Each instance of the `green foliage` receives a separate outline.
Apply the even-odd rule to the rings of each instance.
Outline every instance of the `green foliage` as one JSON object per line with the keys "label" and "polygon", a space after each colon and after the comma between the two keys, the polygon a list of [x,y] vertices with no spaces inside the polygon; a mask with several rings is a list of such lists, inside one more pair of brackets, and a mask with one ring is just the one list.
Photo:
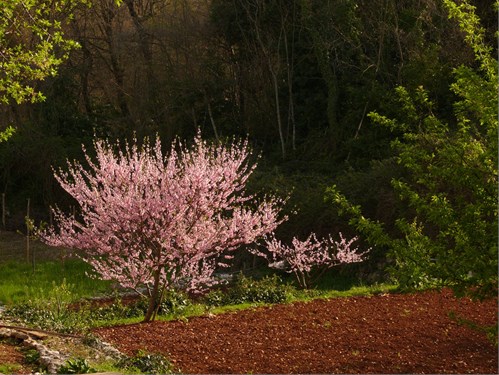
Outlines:
{"label": "green foliage", "polygon": [[89,325],[92,325],[96,321],[111,321],[115,320],[139,317],[143,317],[147,308],[147,300],[140,300],[137,302],[128,304],[124,304],[117,295],[115,301],[109,305],[105,306],[97,307],[86,306],[84,303],[80,308],[80,311],[85,314],[84,310],[87,309],[88,311]]}
{"label": "green foliage", "polygon": [[335,184],[326,190],[326,201],[332,202],[337,208],[340,215],[349,216],[349,224],[356,228],[356,230],[363,234],[367,241],[374,246],[388,246],[392,244],[392,239],[387,234],[382,223],[368,218],[363,215],[362,212],[361,206],[352,204],[338,189]]}
{"label": "green foliage", "polygon": [[208,293],[205,297],[205,302],[209,305],[214,306],[218,306],[234,304],[251,303],[281,303],[286,301],[291,289],[289,285],[283,284],[281,279],[278,275],[266,276],[258,281],[240,274],[237,279],[234,285],[229,288],[226,292],[219,290]]}
{"label": "green foliage", "polygon": [[40,354],[38,350],[34,349],[29,349],[23,352],[25,361],[30,364],[37,364],[40,358]]}
{"label": "green foliage", "polygon": [[209,306],[222,306],[226,304],[226,302],[227,298],[225,293],[221,290],[213,290],[206,294],[204,298],[204,302]]}
{"label": "green foliage", "polygon": [[391,271],[403,287],[451,286],[458,295],[468,294],[476,298],[494,297],[497,292],[497,192],[497,137],[497,63],[490,55],[490,48],[483,45],[483,30],[479,28],[473,6],[463,2],[459,7],[449,1],[445,1],[451,16],[457,18],[466,36],[466,40],[472,47],[479,65],[478,70],[463,66],[455,69],[455,81],[450,88],[458,98],[454,105],[455,119],[450,124],[434,115],[435,106],[425,89],[420,87],[413,91],[400,87],[396,90],[405,116],[396,120],[374,113],[370,115],[374,121],[403,135],[392,142],[392,147],[397,152],[397,163],[405,169],[404,177],[394,179],[391,184],[399,197],[408,207],[406,215],[396,220],[397,236],[390,236],[381,222],[364,217],[359,206],[351,204],[334,186],[328,190],[328,198],[340,208],[340,212],[348,215],[353,226],[365,235],[371,244],[389,247],[396,264]]}
{"label": "green foliage", "polygon": [[7,141],[15,132],[15,128],[11,127],[13,126],[8,126],[5,130],[0,132],[0,143]]}
{"label": "green foliage", "polygon": [[8,364],[10,363],[5,364],[1,363],[3,364],[0,364],[0,373],[8,374],[17,372],[21,369],[21,365],[15,364]]}
{"label": "green foliage", "polygon": [[74,359],[67,360],[65,364],[58,369],[58,374],[84,374],[96,372],[96,370],[91,367],[85,359],[81,358],[76,358]]}
{"label": "green foliage", "polygon": [[[114,302],[101,306],[93,306],[90,302],[83,300],[75,302],[74,296],[71,292],[71,286],[63,285],[57,286],[46,294],[42,294],[38,298],[10,306],[7,306],[5,313],[11,320],[19,321],[26,325],[49,330],[67,333],[68,332],[87,332],[90,328],[111,322],[115,322],[131,321],[135,318],[142,318],[147,310],[147,303],[142,300],[134,303],[124,304],[119,297],[115,298]],[[176,317],[182,315],[185,310],[179,307],[171,312],[166,312],[163,314],[174,314]]]}
{"label": "green foliage", "polygon": [[139,373],[156,374],[166,374],[177,373],[180,371],[174,369],[173,365],[167,358],[160,354],[154,354],[139,350],[137,354],[133,357],[124,359],[118,363],[118,367],[122,368],[130,372],[135,372],[137,369]]}
{"label": "green foliage", "polygon": [[72,10],[78,4],[87,2],[83,0],[72,1],[60,0],[49,2],[38,0],[1,0],[0,5],[1,10],[0,35],[0,45],[2,46],[0,62],[0,103],[9,103],[12,99],[18,104],[25,102],[34,102],[43,100],[43,96],[36,88],[33,82],[39,81],[56,74],[58,68],[68,56],[70,50],[79,46],[75,41],[65,38],[61,21],[65,18],[71,18]]}
{"label": "green foliage", "polygon": [[28,364],[33,372],[46,372],[46,366],[41,364],[40,361],[40,352],[37,350],[33,348],[24,347],[20,349],[22,353],[24,358],[24,363]]}
{"label": "green foliage", "polygon": [[[455,19],[459,23],[460,29],[465,33],[465,40],[469,46],[473,49],[474,55],[480,66],[480,70],[486,74],[486,80],[491,81],[497,81],[497,60],[494,55],[492,46],[488,45],[485,40],[485,29],[481,26],[479,18],[475,12],[476,8],[467,1],[463,1],[458,4],[451,0],[442,0],[449,14],[449,18]],[[498,8],[499,2],[494,0],[494,4],[489,5]]]}
{"label": "green foliage", "polygon": [[170,290],[172,291],[168,291],[160,304],[159,308],[158,313],[162,315],[171,315],[180,316],[192,305],[192,301],[190,299],[188,295],[180,291]]}

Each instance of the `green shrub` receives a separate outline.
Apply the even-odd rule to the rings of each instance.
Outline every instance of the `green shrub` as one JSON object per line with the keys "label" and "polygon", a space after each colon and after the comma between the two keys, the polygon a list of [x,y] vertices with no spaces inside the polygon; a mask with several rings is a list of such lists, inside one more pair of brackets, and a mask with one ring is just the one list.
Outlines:
{"label": "green shrub", "polygon": [[[474,66],[461,66],[453,70],[455,80],[449,89],[454,95],[453,112],[444,117],[432,100],[429,92],[422,87],[412,89],[396,88],[401,113],[392,119],[373,111],[369,115],[372,121],[392,131],[394,138],[391,144],[398,164],[405,172],[391,181],[392,189],[401,205],[406,207],[404,215],[397,218],[394,223],[367,216],[361,205],[352,203],[335,185],[328,189],[327,197],[338,209],[339,213],[347,216],[351,225],[374,246],[389,248],[389,256],[393,261],[389,270],[403,289],[442,287],[451,287],[457,296],[466,295],[476,299],[497,298],[498,272],[498,211],[498,141],[497,96],[498,87],[497,60],[485,40],[484,30],[480,25],[474,6],[463,0],[459,6],[449,0],[443,0],[451,18],[455,18],[459,24],[465,39],[474,52],[476,60]],[[395,232],[389,230],[392,226]]]}
{"label": "green shrub", "polygon": [[227,295],[221,290],[212,290],[207,294],[205,295],[204,300],[205,303],[210,306],[222,306],[227,303]]}
{"label": "green shrub", "polygon": [[89,314],[92,321],[99,320],[111,320],[118,319],[139,317],[143,316],[147,308],[147,301],[142,299],[130,304],[123,304],[122,300],[117,296],[114,302],[107,306],[103,306],[95,308],[90,309]]}
{"label": "green shrub", "polygon": [[232,304],[251,303],[256,303],[260,302],[267,303],[281,303],[286,301],[291,287],[284,284],[279,276],[275,275],[265,277],[259,280],[255,280],[240,274],[237,279],[234,285],[225,292],[218,290],[208,293],[205,298],[205,302],[209,305],[214,306],[219,306]]}
{"label": "green shrub", "polygon": [[95,372],[97,371],[91,367],[85,359],[81,358],[74,358],[76,359],[71,359],[67,361],[64,365],[59,368],[58,374],[85,374]]}
{"label": "green shrub", "polygon": [[167,292],[163,300],[160,304],[158,313],[162,315],[182,315],[188,307],[192,305],[192,302],[188,296],[188,295],[183,292],[172,290]]}
{"label": "green shrub", "polygon": [[118,367],[122,368],[127,371],[132,371],[132,372],[137,370],[141,373],[154,374],[170,374],[179,371],[175,371],[173,366],[169,360],[161,354],[157,354],[147,353],[143,351],[139,350],[137,354],[134,357],[121,360],[118,364]]}
{"label": "green shrub", "polygon": [[141,300],[136,303],[128,305],[124,305],[118,297],[115,302],[107,306],[97,307],[91,307],[89,302],[81,302],[75,303],[71,285],[64,282],[60,285],[53,284],[53,288],[48,292],[41,293],[39,298],[35,298],[6,308],[5,315],[24,324],[44,329],[61,332],[82,332],[93,326],[97,321],[108,321],[129,318],[139,317],[143,316],[147,306]]}
{"label": "green shrub", "polygon": [[28,349],[23,352],[25,362],[29,364],[38,364],[39,362],[40,357],[40,353],[35,349]]}

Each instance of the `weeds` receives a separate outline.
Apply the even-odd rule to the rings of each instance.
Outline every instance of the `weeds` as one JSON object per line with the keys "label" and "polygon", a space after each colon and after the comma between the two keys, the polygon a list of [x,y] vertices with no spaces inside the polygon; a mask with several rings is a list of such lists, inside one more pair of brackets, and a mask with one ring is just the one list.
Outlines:
{"label": "weeds", "polygon": [[89,365],[86,359],[80,358],[74,358],[76,359],[71,359],[67,361],[64,365],[59,368],[58,374],[85,374],[95,372],[97,371]]}
{"label": "weeds", "polygon": [[155,354],[149,353],[142,351],[138,351],[138,353],[133,357],[122,360],[118,363],[118,367],[122,368],[128,372],[133,372],[138,371],[139,373],[156,374],[167,374],[178,373],[180,370],[175,370],[173,365],[167,358],[160,354]]}

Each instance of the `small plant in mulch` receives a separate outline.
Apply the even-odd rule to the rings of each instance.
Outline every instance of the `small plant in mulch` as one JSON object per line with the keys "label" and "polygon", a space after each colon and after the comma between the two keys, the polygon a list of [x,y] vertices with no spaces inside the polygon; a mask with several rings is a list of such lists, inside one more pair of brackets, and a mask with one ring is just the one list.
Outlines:
{"label": "small plant in mulch", "polygon": [[38,372],[46,372],[46,367],[40,364],[40,354],[37,349],[24,348],[22,350],[24,357],[24,362],[29,365]]}
{"label": "small plant in mulch", "polygon": [[150,353],[144,352],[146,351],[139,350],[135,356],[130,358],[122,359],[117,366],[127,371],[131,371],[133,372],[138,370],[140,373],[155,374],[166,374],[179,373],[180,371],[175,369],[172,363],[164,356],[160,354]]}
{"label": "small plant in mulch", "polygon": [[76,359],[71,359],[67,361],[64,365],[59,368],[58,374],[85,374],[95,372],[97,371],[91,367],[85,359],[81,358],[74,358]]}
{"label": "small plant in mulch", "polygon": [[0,374],[6,374],[20,372],[18,371],[22,368],[21,365],[17,364],[0,364]]}
{"label": "small plant in mulch", "polygon": [[167,292],[163,300],[161,301],[158,312],[161,315],[171,315],[181,317],[185,312],[193,303],[187,294],[181,291],[169,290],[171,291]]}
{"label": "small plant in mulch", "polygon": [[12,338],[0,338],[0,374],[24,373],[42,372],[47,369],[39,365],[39,354],[37,350],[23,347],[20,340]]}

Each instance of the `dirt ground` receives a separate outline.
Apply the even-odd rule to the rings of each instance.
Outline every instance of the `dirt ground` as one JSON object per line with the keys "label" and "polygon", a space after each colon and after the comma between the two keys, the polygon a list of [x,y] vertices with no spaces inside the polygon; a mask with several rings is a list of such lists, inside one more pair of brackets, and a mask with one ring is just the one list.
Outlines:
{"label": "dirt ground", "polygon": [[498,373],[498,349],[486,339],[485,334],[458,323],[449,317],[450,312],[479,324],[495,324],[498,318],[497,300],[483,303],[474,303],[467,299],[456,299],[448,291],[411,294],[394,294],[369,297],[352,297],[273,306],[214,316],[193,318],[188,321],[156,322],[99,329],[94,332],[127,354],[132,355],[140,349],[165,354],[184,373],[430,373]]}
{"label": "dirt ground", "polygon": [[24,354],[21,350],[21,347],[15,343],[8,340],[0,340],[0,372],[12,373],[21,374],[29,374],[34,372],[33,366],[27,363],[26,363]]}
{"label": "dirt ground", "polygon": [[[26,243],[26,237],[19,233],[1,230],[0,231],[0,262],[13,261],[25,261],[27,256]],[[36,261],[58,259],[61,255],[61,250],[49,247],[37,240],[30,240],[29,249],[29,256],[31,260],[34,253]]]}

